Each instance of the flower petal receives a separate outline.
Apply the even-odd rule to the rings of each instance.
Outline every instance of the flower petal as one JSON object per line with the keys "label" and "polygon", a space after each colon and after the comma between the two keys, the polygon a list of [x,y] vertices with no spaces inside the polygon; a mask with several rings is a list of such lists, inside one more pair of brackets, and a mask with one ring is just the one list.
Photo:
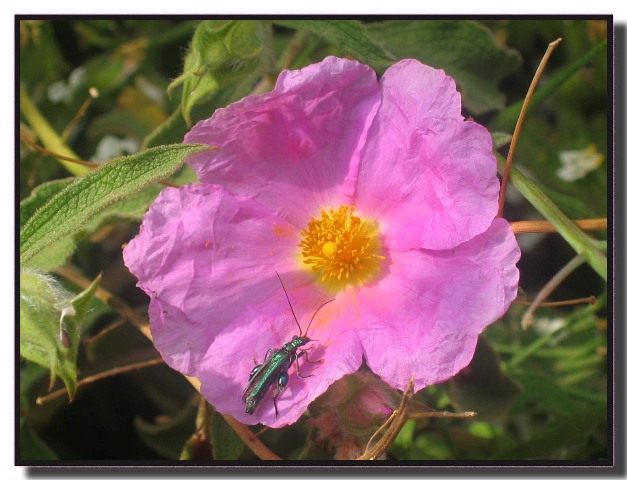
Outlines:
{"label": "flower petal", "polygon": [[486,232],[451,250],[432,251],[422,250],[390,253],[390,273],[375,286],[360,290],[359,297],[363,325],[359,331],[368,364],[374,372],[395,388],[405,388],[413,375],[417,389],[449,379],[469,363],[473,355],[479,333],[506,312],[517,293],[519,273],[515,265],[520,257],[520,251],[510,226],[505,220],[497,218]]}
{"label": "flower petal", "polygon": [[356,190],[356,205],[380,220],[388,238],[387,246],[395,251],[416,248],[450,248],[469,239],[488,228],[497,211],[498,183],[495,158],[493,154],[491,137],[485,128],[473,122],[465,122],[460,114],[460,101],[453,80],[441,71],[425,66],[413,59],[398,63],[386,71],[382,79],[382,104],[368,135],[359,169]]}
{"label": "flower petal", "polygon": [[[279,415],[275,412],[272,397],[276,387],[276,378],[252,415],[247,415],[241,398],[253,366],[263,362],[269,349],[279,349],[299,331],[278,281],[272,295],[264,302],[249,306],[233,323],[232,328],[216,339],[203,362],[201,371],[198,375],[202,382],[202,394],[221,412],[231,415],[242,423],[253,424],[260,423],[275,428],[291,424],[300,418],[312,401],[325,392],[332,383],[346,374],[358,370],[362,360],[362,349],[354,331],[340,332],[335,338],[333,329],[317,329],[318,320],[327,325],[338,325],[333,319],[338,315],[338,308],[332,303],[323,307],[316,316],[309,333],[313,341],[303,347],[309,352],[296,361],[288,370],[289,380],[286,389],[276,397],[276,402]],[[289,296],[303,330],[315,311],[324,301],[315,294],[315,287],[305,284],[292,289],[292,275],[285,275],[284,279]]]}
{"label": "flower petal", "polygon": [[176,189],[165,189],[146,213],[139,233],[124,249],[124,263],[138,279],[138,284],[151,298],[151,327],[155,344],[170,366],[194,376],[207,349],[219,334],[249,305],[263,300],[277,285],[275,270],[293,269],[297,233],[291,225],[250,199],[233,196],[220,187],[207,185],[191,185]]}
{"label": "flower petal", "polygon": [[[201,380],[203,395],[221,412],[230,414],[246,423],[262,423],[276,427],[295,422],[315,398],[325,392],[332,382],[358,368],[362,357],[361,347],[354,333],[343,334],[341,343],[335,344],[329,340],[336,332],[315,325],[333,325],[338,310],[331,305],[323,307],[313,320],[309,334],[313,337],[311,360],[326,357],[325,363],[308,365],[303,357],[299,361],[303,377],[315,371],[314,378],[298,378],[295,365],[291,367],[289,386],[277,399],[280,416],[276,417],[271,398],[265,399],[253,416],[245,414],[241,398],[251,370],[256,363],[262,362],[268,350],[279,348],[294,335],[301,335],[275,271],[280,272],[302,329],[306,329],[313,314],[329,297],[324,290],[311,284],[312,277],[296,268],[296,245],[299,237],[294,227],[253,200],[232,195],[217,185],[190,185],[177,189],[164,189],[145,216],[139,233],[124,250],[124,260],[130,271],[138,277],[138,284],[151,298],[149,311],[154,344],[171,367]],[[354,356],[345,353],[351,344],[358,350]],[[336,356],[344,357],[344,362],[328,361]],[[272,397],[273,385],[266,397]]]}
{"label": "flower petal", "polygon": [[[412,60],[401,61],[386,72],[379,87],[373,70],[356,62],[330,57],[318,64],[281,74],[272,93],[245,99],[215,113],[211,119],[198,123],[186,137],[186,142],[213,144],[219,149],[189,159],[203,184],[164,190],[145,216],[139,235],[124,250],[125,262],[151,300],[149,310],[155,345],[171,367],[202,380],[202,393],[219,411],[245,422],[279,427],[296,421],[313,400],[344,375],[357,371],[364,357],[374,372],[394,387],[404,388],[413,376],[418,388],[448,379],[469,363],[480,331],[502,315],[516,296],[520,251],[507,221],[494,218],[497,208],[498,182],[490,135],[482,126],[462,120],[456,84],[443,73]],[[384,259],[380,277],[374,282],[342,289],[328,306],[328,293],[303,266],[298,252],[301,231],[322,209],[354,204],[358,213],[377,222]],[[252,415],[246,415],[242,397],[254,366],[274,357],[269,349],[289,349],[292,337],[300,336],[307,343],[281,365],[290,382],[276,399],[277,417],[272,400],[279,374],[268,379],[269,390]],[[280,273],[291,302],[287,300],[275,272]]]}
{"label": "flower petal", "polygon": [[195,125],[185,138],[185,143],[203,143],[217,146],[218,150],[203,153],[192,157],[188,160],[201,182],[221,184],[234,193],[252,196],[275,211],[285,212],[286,218],[294,224],[304,224],[319,211],[311,211],[311,207],[337,204],[349,165],[358,154],[380,101],[379,89],[375,73],[372,69],[357,62],[328,56],[323,62],[299,70],[282,72],[273,91],[260,96],[251,96],[216,112],[211,118]]}

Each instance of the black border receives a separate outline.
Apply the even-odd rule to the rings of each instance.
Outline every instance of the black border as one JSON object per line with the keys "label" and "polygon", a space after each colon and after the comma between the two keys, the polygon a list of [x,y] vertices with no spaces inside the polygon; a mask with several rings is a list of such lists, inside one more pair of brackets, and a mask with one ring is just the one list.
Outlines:
{"label": "black border", "polygon": [[[605,20],[608,25],[608,39],[607,60],[613,74],[608,76],[608,100],[612,101],[614,110],[608,109],[608,148],[608,184],[611,190],[608,195],[608,257],[610,284],[607,309],[611,312],[608,327],[608,460],[596,462],[588,461],[520,461],[504,463],[486,461],[466,462],[436,461],[379,461],[367,463],[355,461],[338,461],[330,462],[260,461],[251,463],[216,461],[210,464],[184,461],[143,462],[139,461],[19,461],[19,348],[15,354],[15,418],[14,431],[15,465],[28,467],[28,477],[35,477],[117,476],[127,474],[155,477],[177,475],[205,476],[209,473],[231,475],[253,472],[257,475],[310,474],[329,474],[329,466],[343,475],[436,473],[442,475],[462,473],[466,475],[507,475],[566,474],[575,476],[590,475],[625,475],[625,426],[625,364],[625,306],[623,294],[616,295],[616,284],[624,290],[625,268],[625,136],[613,132],[625,132],[625,55],[626,31],[624,25],[614,25],[612,14],[570,15],[383,15],[239,15],[165,15],[125,14],[121,15],[101,14],[74,15],[56,14],[48,15],[16,14],[14,18],[15,58],[15,165],[19,166],[19,59],[19,22],[23,20],[126,19],[239,19],[348,19],[363,20],[428,19],[477,20],[497,19],[510,20]],[[19,345],[19,295],[15,294],[15,345]],[[16,191],[15,248],[17,253],[19,242],[19,199]],[[15,285],[19,285],[19,262],[15,262]],[[19,167],[15,171],[15,186],[19,185]]]}

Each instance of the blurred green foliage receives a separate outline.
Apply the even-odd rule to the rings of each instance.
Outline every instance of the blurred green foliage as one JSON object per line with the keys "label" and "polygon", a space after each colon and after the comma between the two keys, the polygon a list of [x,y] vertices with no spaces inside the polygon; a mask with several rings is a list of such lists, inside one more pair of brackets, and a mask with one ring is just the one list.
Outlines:
{"label": "blurred green foliage", "polygon": [[[180,143],[190,125],[248,94],[268,91],[283,68],[299,68],[333,54],[356,58],[380,72],[400,58],[413,57],[453,75],[461,92],[466,115],[489,127],[496,138],[512,132],[520,105],[548,43],[562,37],[538,87],[544,96],[535,104],[522,129],[515,163],[570,219],[608,216],[608,154],[608,58],[606,42],[611,26],[607,19],[410,20],[406,19],[326,20],[265,19],[191,20],[180,17],[169,19],[19,19],[19,83],[29,99],[69,148],[82,159],[100,162],[114,157],[143,153],[148,148]],[[607,436],[608,357],[612,352],[607,333],[607,284],[586,264],[560,285],[550,300],[597,296],[595,305],[540,307],[533,327],[525,331],[519,324],[526,307],[514,304],[506,316],[484,332],[473,363],[445,385],[429,386],[415,397],[423,403],[440,410],[475,409],[479,415],[469,419],[409,420],[389,451],[389,459],[421,461],[517,461],[609,463]],[[65,398],[36,403],[48,391],[50,372],[25,353],[20,361],[19,462],[125,461],[224,460],[252,461],[256,458],[219,414],[203,403],[183,376],[162,365],[82,386],[70,405]],[[82,226],[80,234],[64,235],[38,258],[37,266],[49,275],[68,257],[75,272],[92,281],[102,271],[101,286],[115,297],[113,304],[95,300],[79,323],[82,329],[73,365],[82,377],[158,355],[151,343],[128,321],[106,333],[106,329],[124,318],[121,301],[146,317],[145,300],[121,262],[121,246],[136,234],[139,218],[162,187],[154,184],[136,195],[124,193],[125,200]],[[62,164],[22,143],[19,152],[20,226],[38,214],[39,209],[74,184]],[[521,295],[531,298],[576,254],[559,234],[521,235]],[[304,418],[292,426],[263,433],[259,438],[284,459],[332,457],[316,443],[316,431]],[[511,187],[504,215],[509,221],[540,219],[540,214]],[[46,143],[37,127],[22,116],[19,133],[31,141]],[[81,117],[72,120],[95,87],[98,93]],[[174,179],[181,184],[195,179],[186,167]],[[83,288],[63,276],[65,288],[77,295]],[[590,232],[601,250],[606,232]],[[50,316],[46,329],[52,333],[59,316]],[[497,150],[506,155],[507,144]]]}

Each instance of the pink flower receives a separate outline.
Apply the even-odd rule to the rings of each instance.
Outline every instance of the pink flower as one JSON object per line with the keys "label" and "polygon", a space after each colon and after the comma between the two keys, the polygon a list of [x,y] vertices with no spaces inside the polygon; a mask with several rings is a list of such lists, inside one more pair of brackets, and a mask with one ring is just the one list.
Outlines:
{"label": "pink flower", "polygon": [[[461,117],[461,101],[452,78],[415,60],[402,60],[388,69],[379,82],[368,65],[331,57],[301,70],[282,72],[272,93],[244,98],[195,125],[186,137],[185,142],[212,144],[219,150],[196,155],[189,161],[201,183],[163,191],[145,216],[138,236],[124,249],[125,262],[151,300],[149,312],[154,344],[170,367],[201,380],[203,395],[220,411],[246,423],[262,423],[276,428],[294,422],[334,381],[357,370],[364,358],[371,370],[394,388],[404,388],[413,375],[417,389],[449,379],[471,361],[479,332],[504,314],[516,295],[520,252],[508,222],[496,216],[499,185],[490,135],[485,128]],[[323,307],[311,324],[308,357],[313,363],[298,359],[301,379],[292,365],[288,387],[277,397],[279,416],[275,416],[271,389],[252,416],[245,413],[241,398],[253,366],[263,361],[268,349],[276,349],[299,333],[275,272],[280,274],[303,329],[319,306],[333,297],[335,301]]]}

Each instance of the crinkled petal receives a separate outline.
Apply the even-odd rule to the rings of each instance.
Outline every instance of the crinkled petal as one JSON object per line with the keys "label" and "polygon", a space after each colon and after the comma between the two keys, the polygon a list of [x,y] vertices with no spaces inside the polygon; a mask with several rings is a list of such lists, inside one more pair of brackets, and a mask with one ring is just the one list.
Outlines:
{"label": "crinkled petal", "polygon": [[391,67],[382,77],[382,103],[368,136],[357,175],[356,204],[379,220],[388,238],[388,247],[398,251],[416,248],[450,248],[487,229],[496,213],[499,186],[491,138],[487,130],[474,122],[464,121],[460,114],[459,94],[452,79],[443,72],[421,64],[414,60],[406,60]]}
{"label": "crinkled petal", "polygon": [[312,284],[312,276],[296,269],[296,248],[298,233],[293,226],[252,199],[232,195],[217,185],[191,185],[176,189],[165,189],[146,213],[139,233],[124,250],[124,260],[129,269],[138,279],[138,284],[151,298],[149,312],[154,344],[170,367],[200,379],[204,396],[221,412],[230,414],[245,423],[259,423],[279,427],[296,421],[315,398],[325,392],[331,383],[358,368],[362,358],[361,347],[354,332],[336,332],[338,307],[332,303],[322,308],[314,318],[308,333],[315,341],[311,342],[309,360],[326,359],[323,363],[308,364],[303,356],[299,362],[302,377],[314,373],[310,378],[299,378],[293,364],[288,387],[277,399],[280,416],[276,418],[272,398],[274,386],[252,416],[245,413],[242,398],[250,372],[256,363],[262,362],[268,349],[277,349],[300,332],[276,273],[280,273],[302,329],[306,330],[313,313],[326,301],[331,300],[326,291]]}
{"label": "crinkled petal", "polygon": [[[265,302],[248,306],[232,324],[231,328],[216,339],[203,362],[199,377],[202,383],[202,394],[221,412],[231,415],[241,422],[249,424],[262,423],[275,429],[292,423],[299,419],[312,401],[325,392],[332,383],[347,374],[355,372],[361,364],[363,352],[358,338],[353,330],[340,330],[337,318],[341,313],[339,306],[334,302],[322,307],[317,314],[307,334],[313,341],[303,347],[309,352],[298,360],[298,371],[295,362],[288,371],[289,379],[286,389],[276,397],[278,416],[275,411],[272,398],[276,387],[276,379],[252,416],[247,414],[241,399],[251,371],[256,364],[262,363],[269,349],[279,349],[295,335],[299,335],[299,331],[279,282],[275,276],[275,288]],[[301,328],[305,330],[313,314],[328,298],[325,293],[310,283],[311,279],[301,273],[281,274]]]}
{"label": "crinkled petal", "polygon": [[[275,90],[265,95],[245,98],[195,125],[185,142],[213,144],[219,149],[189,159],[203,184],[164,190],[145,216],[139,235],[124,249],[124,261],[151,300],[149,310],[154,344],[171,367],[200,379],[204,396],[220,411],[246,423],[262,423],[276,428],[294,422],[334,381],[358,369],[364,357],[374,372],[395,387],[404,388],[412,376],[418,388],[448,379],[470,362],[479,332],[504,313],[517,293],[519,249],[507,221],[496,219],[498,183],[490,136],[484,128],[461,117],[459,95],[451,78],[414,60],[401,61],[386,72],[379,86],[370,67],[331,56],[318,64],[280,75]],[[358,213],[377,222],[384,259],[380,279],[338,292],[334,301],[315,311],[331,298],[304,267],[298,253],[301,232],[320,209],[354,204]],[[279,349],[295,335],[311,337],[301,357],[288,367],[288,387],[277,397],[278,417],[272,400],[277,378],[253,415],[247,415],[241,399],[253,367],[263,361],[269,349]],[[276,273],[280,273],[297,319],[293,315]]]}
{"label": "crinkled petal", "polygon": [[210,119],[197,123],[185,137],[185,143],[203,143],[217,146],[218,150],[198,154],[188,160],[202,182],[219,183],[234,193],[252,196],[275,211],[283,212],[288,220],[295,224],[306,224],[311,215],[317,215],[319,211],[311,211],[311,206],[326,206],[341,203],[343,193],[341,188],[350,165],[358,155],[380,101],[380,94],[375,72],[368,67],[357,62],[331,57],[319,63],[299,70],[282,72],[273,91],[260,96],[252,96],[217,111]]}
{"label": "crinkled petal", "polygon": [[129,269],[138,279],[138,284],[151,298],[151,328],[155,345],[172,367],[194,376],[199,370],[203,357],[214,340],[250,305],[264,300],[277,286],[275,270],[281,271],[292,268],[298,234],[292,225],[251,199],[233,196],[220,187],[208,185],[191,185],[176,189],[165,189],[146,213],[139,234],[124,248],[124,261]]}
{"label": "crinkled petal", "polygon": [[505,220],[497,217],[487,231],[451,250],[390,252],[389,273],[377,285],[359,291],[362,326],[359,332],[368,364],[373,371],[394,387],[404,389],[413,375],[416,389],[449,379],[470,362],[474,352],[478,335],[483,329],[503,315],[516,297],[519,273],[515,265],[520,257],[520,251],[510,226]]}

